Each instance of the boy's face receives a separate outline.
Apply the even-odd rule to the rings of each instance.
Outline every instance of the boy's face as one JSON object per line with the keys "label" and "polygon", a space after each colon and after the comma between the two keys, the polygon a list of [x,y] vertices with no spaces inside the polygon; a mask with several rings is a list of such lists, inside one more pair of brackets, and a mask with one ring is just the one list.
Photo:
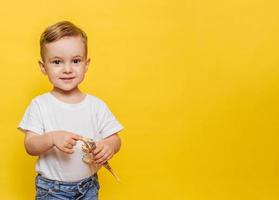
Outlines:
{"label": "boy's face", "polygon": [[50,43],[46,44],[44,48],[44,62],[39,61],[40,68],[43,73],[48,76],[49,81],[53,84],[54,88],[59,90],[66,91],[74,91],[83,80],[89,64],[90,60],[85,57],[85,46],[80,36],[76,37],[66,37],[62,38],[57,41]]}

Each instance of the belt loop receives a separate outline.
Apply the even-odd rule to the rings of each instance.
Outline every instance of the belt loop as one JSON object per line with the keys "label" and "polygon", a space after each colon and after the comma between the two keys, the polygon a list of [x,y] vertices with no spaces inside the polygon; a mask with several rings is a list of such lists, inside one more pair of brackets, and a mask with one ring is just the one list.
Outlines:
{"label": "belt loop", "polygon": [[59,185],[59,181],[54,181],[54,191],[59,191],[59,187],[60,189]]}

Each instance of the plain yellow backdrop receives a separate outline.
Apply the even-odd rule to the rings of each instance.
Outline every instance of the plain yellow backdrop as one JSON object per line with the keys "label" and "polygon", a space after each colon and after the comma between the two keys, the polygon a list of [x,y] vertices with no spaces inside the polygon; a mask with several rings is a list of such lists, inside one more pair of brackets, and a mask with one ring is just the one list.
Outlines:
{"label": "plain yellow backdrop", "polygon": [[211,0],[143,0],[129,1],[125,0],[111,1],[33,0],[31,1],[2,1],[0,9],[0,47],[1,133],[0,198],[4,200],[27,200],[34,199],[35,157],[28,156],[23,147],[23,134],[16,130],[18,124],[27,106],[33,97],[52,89],[46,77],[42,75],[37,64],[39,57],[39,36],[47,26],[61,20],[70,20],[86,31],[89,38],[89,56],[92,61],[85,80],[81,86],[82,90],[97,96],[106,101],[113,112],[126,129],[121,133],[123,144],[121,151],[111,160],[111,164],[121,177],[121,182],[117,183],[105,169],[100,170],[100,200],[215,200],[275,200],[279,199],[278,117],[279,63],[279,2],[274,0],[239,0],[231,1]]}

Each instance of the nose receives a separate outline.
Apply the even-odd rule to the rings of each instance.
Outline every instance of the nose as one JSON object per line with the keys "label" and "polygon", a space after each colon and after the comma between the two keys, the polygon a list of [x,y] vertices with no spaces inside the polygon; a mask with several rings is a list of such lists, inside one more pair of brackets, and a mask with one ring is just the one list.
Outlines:
{"label": "nose", "polygon": [[71,73],[72,72],[72,68],[70,64],[65,64],[64,68],[64,72],[67,73]]}

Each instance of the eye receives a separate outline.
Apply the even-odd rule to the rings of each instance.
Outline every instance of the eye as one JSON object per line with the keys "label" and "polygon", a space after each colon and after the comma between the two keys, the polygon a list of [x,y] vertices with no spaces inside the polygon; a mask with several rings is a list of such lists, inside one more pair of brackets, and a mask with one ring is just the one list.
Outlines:
{"label": "eye", "polygon": [[76,64],[82,61],[80,60],[82,59],[75,59],[72,61]]}
{"label": "eye", "polygon": [[56,64],[57,65],[61,63],[61,61],[59,60],[54,60],[50,63]]}

